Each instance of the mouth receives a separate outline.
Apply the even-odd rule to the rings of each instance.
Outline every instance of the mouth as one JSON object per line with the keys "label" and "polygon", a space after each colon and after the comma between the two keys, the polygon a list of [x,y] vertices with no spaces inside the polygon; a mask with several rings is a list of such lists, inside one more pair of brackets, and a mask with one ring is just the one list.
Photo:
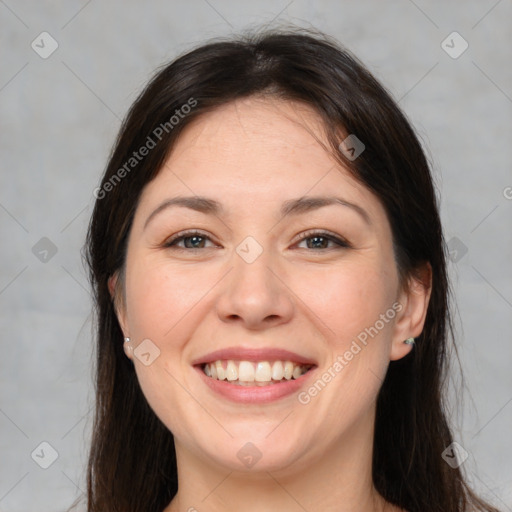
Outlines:
{"label": "mouth", "polygon": [[315,366],[311,364],[305,364],[288,360],[277,360],[271,361],[267,360],[259,361],[235,360],[230,359],[226,360],[220,359],[199,365],[200,368],[205,375],[212,380],[221,381],[237,386],[254,387],[262,387],[275,385],[298,379],[310,371]]}
{"label": "mouth", "polygon": [[283,399],[288,399],[296,394],[314,378],[318,364],[316,360],[310,357],[276,347],[257,348],[251,347],[236,346],[220,349],[191,361],[192,365],[200,379],[215,396],[240,404],[266,404]]}

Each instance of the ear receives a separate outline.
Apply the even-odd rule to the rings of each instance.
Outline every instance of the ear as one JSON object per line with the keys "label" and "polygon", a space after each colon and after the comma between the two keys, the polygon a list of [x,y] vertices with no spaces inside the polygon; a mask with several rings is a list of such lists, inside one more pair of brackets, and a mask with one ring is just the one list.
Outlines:
{"label": "ear", "polygon": [[118,276],[118,272],[116,271],[113,275],[108,278],[108,289],[112,300],[115,300],[117,282]]}
{"label": "ear", "polygon": [[419,268],[415,270],[414,274],[410,276],[406,287],[401,292],[399,298],[399,302],[403,307],[398,316],[395,324],[391,349],[390,360],[396,360],[400,359],[406,355],[413,349],[412,345],[405,344],[404,341],[409,338],[415,338],[419,336],[423,329],[427,313],[432,287],[432,269],[430,263],[427,262]]}
{"label": "ear", "polygon": [[[123,333],[123,338],[130,337],[129,332],[124,301],[122,295],[121,284],[119,281],[119,273],[117,270],[108,280],[108,289],[113,302],[114,307],[116,314],[117,319]],[[125,353],[127,349],[125,342]],[[128,353],[126,354],[130,357]]]}
{"label": "ear", "polygon": [[[108,278],[108,290],[113,303],[119,325],[123,333],[123,338],[127,338],[130,338],[130,332],[128,328],[128,323],[126,317],[126,309],[121,288],[121,284],[119,281],[119,271],[118,271]],[[132,349],[133,349],[131,342],[127,342],[123,339],[123,348],[124,352],[129,359],[133,359]]]}

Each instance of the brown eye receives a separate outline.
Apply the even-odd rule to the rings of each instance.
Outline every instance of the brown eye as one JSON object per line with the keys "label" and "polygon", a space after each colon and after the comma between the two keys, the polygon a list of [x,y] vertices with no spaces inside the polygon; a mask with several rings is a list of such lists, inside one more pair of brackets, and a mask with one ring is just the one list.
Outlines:
{"label": "brown eye", "polygon": [[328,247],[330,241],[327,237],[319,236],[315,236],[313,237],[309,237],[306,239],[307,245],[308,248],[319,249],[324,249]]}

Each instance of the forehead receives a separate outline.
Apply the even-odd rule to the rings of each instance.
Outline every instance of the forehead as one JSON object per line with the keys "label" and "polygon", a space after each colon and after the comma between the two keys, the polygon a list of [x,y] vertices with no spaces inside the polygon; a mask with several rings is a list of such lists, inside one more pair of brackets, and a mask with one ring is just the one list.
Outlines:
{"label": "forehead", "polygon": [[323,126],[317,114],[305,105],[289,101],[253,97],[229,103],[198,118],[183,131],[173,149],[167,162],[177,169],[186,164],[190,167],[208,165],[216,170],[217,174],[228,174],[232,177],[249,174],[247,168],[253,177],[264,176],[268,179],[269,169],[279,168],[284,172],[293,170],[297,173],[311,161],[317,164],[332,166],[334,162],[322,148],[318,139],[322,137]]}
{"label": "forehead", "polygon": [[226,205],[226,210],[244,208],[246,212],[254,214],[260,208],[269,204],[307,195],[339,195],[367,203],[377,216],[384,213],[378,199],[330,154],[322,120],[312,108],[304,104],[272,98],[252,97],[232,102],[200,116],[183,130],[171,151],[164,165],[154,180],[147,185],[141,199],[141,206],[168,199],[169,195],[197,195],[211,197]]}

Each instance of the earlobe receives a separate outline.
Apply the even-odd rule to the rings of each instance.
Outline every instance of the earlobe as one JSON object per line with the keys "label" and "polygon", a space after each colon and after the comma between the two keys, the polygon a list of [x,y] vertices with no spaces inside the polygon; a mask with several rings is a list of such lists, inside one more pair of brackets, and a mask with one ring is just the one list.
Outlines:
{"label": "earlobe", "polygon": [[125,354],[129,359],[132,359],[132,356],[133,348],[131,344],[131,339],[128,337],[127,336],[124,340],[123,346]]}
{"label": "earlobe", "polygon": [[395,325],[390,357],[391,360],[398,360],[405,356],[414,348],[414,344],[409,341],[420,336],[424,326],[431,294],[432,286],[432,269],[430,263],[425,263],[422,267],[416,270],[409,280],[407,289],[402,291],[400,301],[404,307]]}

